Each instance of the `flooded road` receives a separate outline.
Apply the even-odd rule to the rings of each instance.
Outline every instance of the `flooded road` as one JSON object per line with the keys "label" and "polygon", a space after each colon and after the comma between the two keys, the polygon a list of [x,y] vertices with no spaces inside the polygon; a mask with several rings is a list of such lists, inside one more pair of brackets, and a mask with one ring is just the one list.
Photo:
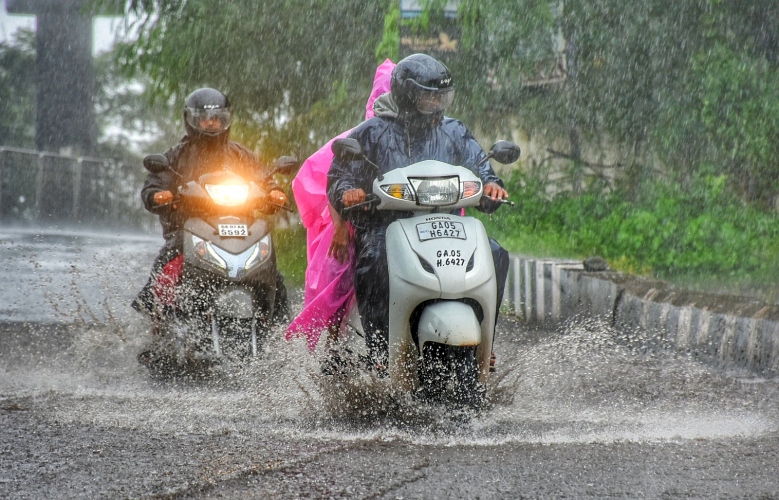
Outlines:
{"label": "flooded road", "polygon": [[553,332],[533,331],[504,318],[498,332],[498,371],[490,384],[490,407],[479,413],[463,412],[391,392],[382,379],[336,379],[320,375],[318,359],[308,354],[302,342],[289,344],[276,334],[259,358],[244,366],[225,366],[209,381],[155,380],[135,359],[149,332],[141,317],[127,305],[143,282],[160,240],[152,238],[62,234],[47,235],[1,230],[0,266],[6,279],[0,301],[0,498],[606,498],[779,498],[779,381],[757,378],[745,372],[713,369],[676,352],[647,350],[640,337],[613,330],[596,321],[573,321]]}

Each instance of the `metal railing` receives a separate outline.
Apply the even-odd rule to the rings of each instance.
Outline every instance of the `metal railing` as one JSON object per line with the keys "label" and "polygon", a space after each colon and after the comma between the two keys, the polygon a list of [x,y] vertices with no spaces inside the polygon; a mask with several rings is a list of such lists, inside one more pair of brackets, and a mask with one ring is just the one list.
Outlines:
{"label": "metal railing", "polygon": [[143,182],[144,172],[137,166],[129,166],[115,160],[61,154],[0,146],[0,223],[43,223],[87,225],[100,224],[134,227],[149,230],[157,225],[156,218],[143,209],[138,193]]}

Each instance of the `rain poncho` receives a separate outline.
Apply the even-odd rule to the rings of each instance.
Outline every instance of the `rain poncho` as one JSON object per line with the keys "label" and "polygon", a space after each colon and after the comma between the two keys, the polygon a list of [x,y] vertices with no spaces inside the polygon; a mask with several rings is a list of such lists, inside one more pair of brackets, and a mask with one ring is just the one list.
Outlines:
{"label": "rain poncho", "polygon": [[[332,325],[338,327],[354,296],[352,264],[353,249],[348,260],[342,264],[332,257],[327,256],[334,232],[334,226],[329,210],[327,194],[327,175],[333,159],[331,145],[335,139],[347,136],[351,129],[332,139],[305,161],[292,183],[293,191],[303,224],[307,230],[307,253],[308,265],[305,278],[304,308],[287,329],[286,339],[305,335],[309,349],[314,350],[322,332]],[[373,103],[380,95],[390,91],[390,76],[395,65],[388,58],[377,68],[372,91],[366,106],[366,120],[374,116]]]}

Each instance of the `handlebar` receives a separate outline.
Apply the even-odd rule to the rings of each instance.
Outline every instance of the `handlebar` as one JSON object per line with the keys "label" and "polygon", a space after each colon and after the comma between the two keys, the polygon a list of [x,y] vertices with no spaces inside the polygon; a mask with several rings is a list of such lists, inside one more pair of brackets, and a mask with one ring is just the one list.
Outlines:
{"label": "handlebar", "polygon": [[[380,204],[380,199],[374,195],[370,193],[366,195],[366,201],[361,202],[357,204],[348,207],[344,207],[344,212],[346,212],[356,208]],[[486,196],[482,196],[482,200],[488,200],[494,203],[498,203],[512,207],[516,206],[514,202],[506,199],[496,199],[494,200]]]}
{"label": "handlebar", "polygon": [[372,193],[368,193],[366,196],[366,200],[364,201],[348,207],[344,207],[344,212],[349,211],[356,208],[367,206],[380,203],[381,200]]}
{"label": "handlebar", "polygon": [[[161,204],[156,204],[155,207],[160,208],[168,206],[174,206],[174,210],[176,207],[176,205],[180,205],[183,199],[179,196],[174,196],[173,200],[167,203]],[[269,201],[265,201],[266,204],[289,212],[293,212],[295,210],[285,205],[276,204]]]}
{"label": "handlebar", "polygon": [[271,202],[267,202],[267,204],[281,209],[290,212],[294,212],[294,210],[285,205],[276,204]]}

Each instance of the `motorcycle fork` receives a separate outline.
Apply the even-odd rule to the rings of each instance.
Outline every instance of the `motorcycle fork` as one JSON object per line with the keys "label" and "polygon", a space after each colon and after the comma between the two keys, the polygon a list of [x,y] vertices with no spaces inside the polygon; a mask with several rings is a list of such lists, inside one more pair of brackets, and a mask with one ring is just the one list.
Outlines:
{"label": "motorcycle fork", "polygon": [[[211,329],[214,353],[218,356],[221,356],[221,352],[219,334],[219,329],[216,317],[212,312],[211,317]],[[251,329],[251,340],[252,356],[256,357],[258,355],[257,332],[257,317],[252,318]]]}

